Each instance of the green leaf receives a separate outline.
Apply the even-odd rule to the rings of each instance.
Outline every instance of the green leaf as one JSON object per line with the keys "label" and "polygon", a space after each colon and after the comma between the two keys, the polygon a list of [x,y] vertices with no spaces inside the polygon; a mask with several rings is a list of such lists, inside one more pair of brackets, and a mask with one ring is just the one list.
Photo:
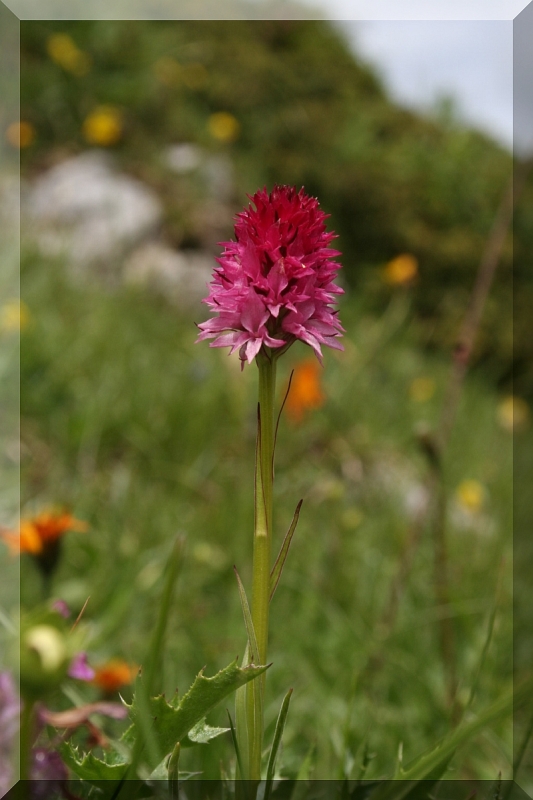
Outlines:
{"label": "green leaf", "polygon": [[[129,766],[126,761],[118,761],[116,753],[110,753],[110,760],[101,760],[95,757],[92,753],[80,754],[77,748],[73,747],[70,742],[65,742],[60,747],[61,755],[66,765],[80,778],[87,781],[120,781],[125,775]],[[115,762],[111,764],[111,759]]]}
{"label": "green leaf", "polygon": [[231,730],[228,728],[224,728],[212,727],[206,724],[205,717],[191,729],[185,739],[181,743],[181,747],[188,747],[197,744],[206,744],[212,739]]}
{"label": "green leaf", "polygon": [[297,506],[290,526],[282,544],[282,546],[272,569],[270,577],[270,601],[272,600],[280,578],[289,549],[297,524],[303,500],[303,499],[299,501]]}
{"label": "green leaf", "polygon": [[274,777],[276,760],[287,716],[293,690],[291,687],[284,698],[280,710],[277,721],[267,769],[267,777],[264,798],[268,800],[271,791],[272,783]]}
{"label": "green leaf", "polygon": [[[251,665],[240,669],[237,660],[211,678],[206,678],[201,670],[190,689],[178,702],[176,698],[169,704],[163,696],[148,699],[148,712],[151,719],[150,735],[160,753],[167,754],[172,751],[177,742],[183,742],[191,730],[202,721],[207,713],[223,699],[237,689],[265,672],[268,667]],[[134,725],[142,730],[144,710],[137,699],[145,693],[141,676],[137,679],[134,696],[130,710]],[[152,762],[153,758],[150,752],[145,752],[143,757]],[[148,763],[153,768],[158,764]]]}

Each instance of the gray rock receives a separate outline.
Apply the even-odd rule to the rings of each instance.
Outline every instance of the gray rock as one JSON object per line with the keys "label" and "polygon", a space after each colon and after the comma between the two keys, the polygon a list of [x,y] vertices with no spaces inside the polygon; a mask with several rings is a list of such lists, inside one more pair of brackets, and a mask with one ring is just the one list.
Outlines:
{"label": "gray rock", "polygon": [[43,254],[55,256],[63,254],[76,266],[84,266],[94,262],[112,262],[148,236],[160,225],[163,214],[161,202],[151,190],[135,179],[115,171],[108,154],[98,151],[91,151],[69,159],[50,169],[35,182],[25,204],[25,211],[29,224],[28,229],[34,236]]}

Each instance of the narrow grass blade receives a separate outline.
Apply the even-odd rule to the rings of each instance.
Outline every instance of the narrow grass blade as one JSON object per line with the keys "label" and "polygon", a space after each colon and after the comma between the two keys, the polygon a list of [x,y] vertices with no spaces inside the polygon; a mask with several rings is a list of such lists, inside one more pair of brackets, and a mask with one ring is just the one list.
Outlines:
{"label": "narrow grass blade", "polygon": [[[287,387],[284,398],[279,411],[276,423],[274,434],[272,458],[274,462],[275,451],[277,439],[278,430],[281,417],[284,407],[288,398],[291,386],[294,373],[292,369],[289,379]],[[274,472],[274,465],[272,462],[272,472]]]}
{"label": "narrow grass blade", "polygon": [[239,745],[234,725],[229,711],[227,708],[227,712],[230,726],[231,735],[233,743],[235,750],[237,762],[237,772],[236,779],[238,779],[244,775],[244,771],[242,759]]}
{"label": "narrow grass blade", "polygon": [[273,741],[269,758],[267,769],[267,773],[264,800],[269,800],[273,780],[275,771],[276,760],[287,716],[293,690],[291,687],[284,698],[280,710],[276,724]]}
{"label": "narrow grass blade", "polygon": [[458,747],[469,740],[491,722],[495,720],[506,716],[519,706],[530,700],[533,693],[533,679],[529,678],[520,685],[510,689],[475,719],[467,723],[462,723],[450,734],[442,739],[437,746],[425,752],[398,774],[394,776],[394,780],[389,780],[380,785],[372,796],[372,800],[405,800],[412,791],[418,781],[429,780],[438,773],[444,763],[452,758]]}
{"label": "narrow grass blade", "polygon": [[259,651],[251,614],[244,587],[235,566],[234,567],[234,571],[237,579],[241,603],[248,639],[253,660],[256,666],[260,665]]}
{"label": "narrow grass blade", "polygon": [[298,521],[303,499],[301,499],[296,508],[293,519],[282,544],[282,546],[272,569],[270,579],[270,600],[272,600],[280,578],[289,549]]}
{"label": "narrow grass blade", "polygon": [[179,774],[178,770],[179,768],[179,760],[181,747],[179,742],[177,742],[169,760],[168,767],[168,781],[170,796],[171,800],[178,800],[179,796],[179,782],[178,778]]}

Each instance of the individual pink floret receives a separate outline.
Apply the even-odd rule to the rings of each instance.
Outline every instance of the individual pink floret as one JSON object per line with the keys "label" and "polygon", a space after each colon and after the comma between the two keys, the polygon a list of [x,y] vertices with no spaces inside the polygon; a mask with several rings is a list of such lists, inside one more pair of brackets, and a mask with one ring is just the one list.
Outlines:
{"label": "individual pink floret", "polygon": [[236,216],[235,241],[222,243],[225,248],[215,269],[208,296],[204,301],[216,316],[198,326],[201,332],[196,341],[213,338],[212,347],[231,347],[230,354],[238,349],[242,364],[251,363],[263,346],[269,348],[286,348],[296,340],[301,340],[312,347],[318,358],[322,359],[321,344],[343,350],[338,340],[343,331],[335,309],[336,297],[344,291],[334,282],[341,265],[333,260],[341,254],[329,245],[336,235],[326,231],[325,222],[327,216],[320,208],[317,199],[288,186],[275,186],[270,194],[264,188],[250,198],[253,204]]}

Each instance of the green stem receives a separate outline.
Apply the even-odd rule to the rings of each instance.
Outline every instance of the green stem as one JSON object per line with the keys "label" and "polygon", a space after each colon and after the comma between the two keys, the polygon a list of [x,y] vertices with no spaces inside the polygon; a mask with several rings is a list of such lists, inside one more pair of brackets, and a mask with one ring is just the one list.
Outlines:
{"label": "green stem", "polygon": [[[276,358],[262,349],[256,358],[259,370],[259,399],[258,432],[255,480],[255,511],[252,598],[252,618],[256,636],[261,664],[267,664],[272,531],[274,423],[274,405],[276,370]],[[250,752],[250,780],[261,780],[261,757],[263,734],[263,702],[265,687],[265,675],[256,680],[256,691],[260,691],[260,701],[256,706],[255,713],[249,704],[249,717],[251,721]]]}
{"label": "green stem", "polygon": [[20,780],[25,781],[30,780],[31,758],[34,735],[34,709],[35,703],[26,698],[23,700],[23,707],[21,712],[20,731]]}

